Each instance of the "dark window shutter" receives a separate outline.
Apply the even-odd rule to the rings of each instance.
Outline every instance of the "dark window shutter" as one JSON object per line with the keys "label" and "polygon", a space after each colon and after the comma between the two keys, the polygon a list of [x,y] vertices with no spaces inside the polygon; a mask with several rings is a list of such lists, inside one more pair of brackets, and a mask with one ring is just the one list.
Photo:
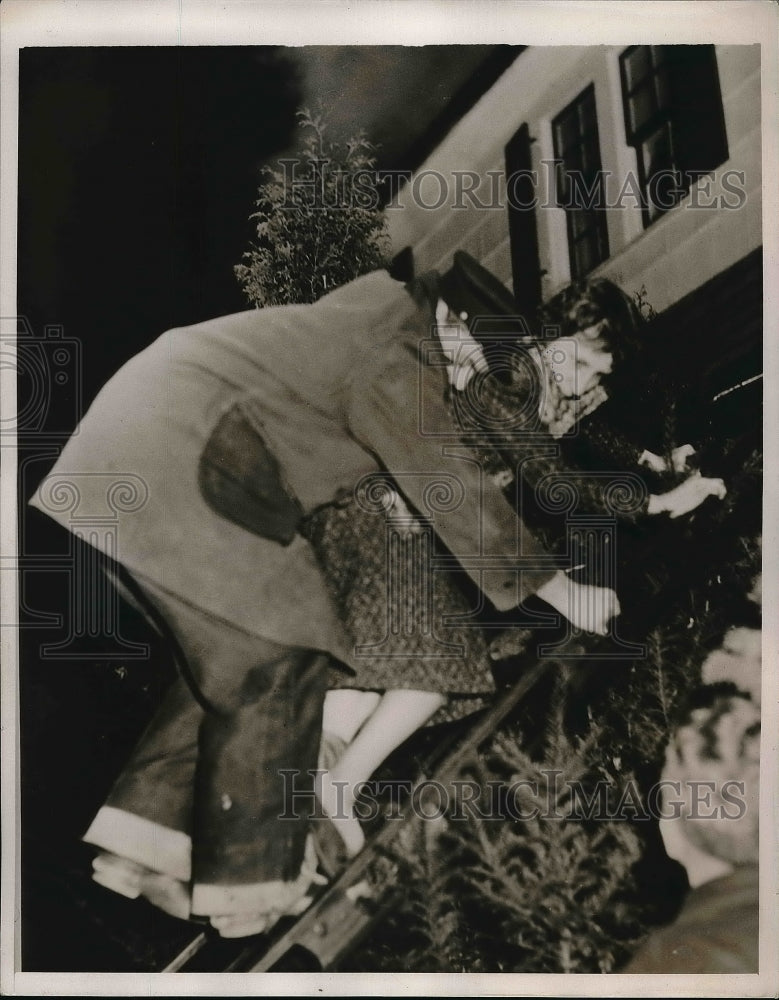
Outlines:
{"label": "dark window shutter", "polygon": [[648,225],[680,200],[695,179],[715,169],[728,158],[728,147],[715,49],[714,45],[666,45],[662,46],[632,46],[621,53],[620,62],[627,141],[636,151],[641,186],[644,194],[644,224]]}
{"label": "dark window shutter", "polygon": [[714,45],[672,46],[671,70],[675,103],[673,114],[675,127],[674,138],[678,148],[679,165],[691,180],[714,169],[728,159],[728,148],[717,65]]}
{"label": "dark window shutter", "polygon": [[531,141],[528,125],[524,123],[505,147],[505,156],[508,202],[508,216],[512,263],[513,289],[521,314],[532,314],[541,303],[541,271],[538,247],[536,215],[534,205],[536,193],[532,172]]}

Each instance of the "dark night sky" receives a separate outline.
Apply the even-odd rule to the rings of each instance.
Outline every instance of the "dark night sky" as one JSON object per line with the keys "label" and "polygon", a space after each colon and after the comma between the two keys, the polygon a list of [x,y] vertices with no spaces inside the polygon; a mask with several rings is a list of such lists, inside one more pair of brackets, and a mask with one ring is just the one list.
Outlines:
{"label": "dark night sky", "polygon": [[[380,147],[380,167],[414,167],[452,122],[452,116],[474,101],[520,50],[509,46],[364,47],[214,47],[27,48],[20,52],[19,207],[19,309],[39,336],[45,324],[62,324],[65,335],[82,341],[84,406],[113,372],[165,329],[248,308],[232,271],[252,237],[251,214],[262,164],[294,149],[298,141],[295,112],[300,106],[324,107],[333,136],[340,139],[363,127]],[[63,403],[61,431],[73,420],[73,400]]]}
{"label": "dark night sky", "polygon": [[37,331],[45,323],[59,323],[84,342],[85,392],[89,397],[115,367],[167,328],[246,307],[231,271],[246,243],[258,164],[288,143],[295,129],[294,113],[301,97],[301,80],[281,51],[185,48],[25,49],[20,60],[19,211],[19,306]]}

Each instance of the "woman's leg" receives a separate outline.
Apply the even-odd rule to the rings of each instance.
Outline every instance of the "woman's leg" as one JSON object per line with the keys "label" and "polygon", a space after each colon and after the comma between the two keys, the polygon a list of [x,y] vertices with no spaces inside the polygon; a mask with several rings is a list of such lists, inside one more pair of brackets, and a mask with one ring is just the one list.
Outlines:
{"label": "woman's leg", "polygon": [[323,732],[337,737],[345,743],[350,743],[365,722],[375,710],[381,698],[380,692],[345,688],[329,689],[324,700],[322,728]]}
{"label": "woman's leg", "polygon": [[430,718],[446,701],[445,696],[436,692],[416,690],[399,689],[388,691],[382,696],[375,710],[369,717],[333,768],[321,775],[317,785],[317,793],[323,808],[343,839],[349,856],[357,855],[365,843],[364,833],[354,812],[355,793],[360,783],[367,780],[384,760]]}

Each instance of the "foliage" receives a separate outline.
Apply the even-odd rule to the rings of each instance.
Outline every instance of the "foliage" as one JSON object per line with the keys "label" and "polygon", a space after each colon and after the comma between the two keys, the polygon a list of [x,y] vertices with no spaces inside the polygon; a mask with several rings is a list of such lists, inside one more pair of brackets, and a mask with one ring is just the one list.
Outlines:
{"label": "foliage", "polygon": [[[690,696],[700,684],[702,663],[732,625],[760,625],[749,597],[761,563],[762,462],[758,427],[750,426],[729,436],[700,437],[698,459],[702,474],[723,475],[729,492],[722,501],[708,501],[686,518],[658,520],[621,529],[617,568],[623,612],[617,629],[621,638],[644,645],[638,658],[573,660],[554,688],[535,691],[471,763],[466,776],[483,788],[493,782],[504,788],[519,778],[538,782],[541,793],[524,801],[544,806],[544,773],[558,771],[563,793],[550,799],[562,819],[517,821],[511,814],[496,822],[469,813],[465,822],[450,822],[441,830],[422,820],[402,844],[403,885],[411,887],[403,906],[394,911],[359,955],[360,970],[443,972],[617,972],[646,928],[671,919],[685,889],[682,875],[662,853],[647,793],[658,778],[666,746]],[[631,788],[637,813],[624,821],[586,822],[571,814],[572,800],[563,791],[572,780],[591,790],[598,780],[620,795]],[[679,443],[679,422],[687,419],[688,394],[677,392],[678,405],[663,406],[662,452]],[[651,490],[669,489],[676,474],[663,473]],[[623,410],[612,414],[616,427],[626,426]],[[540,718],[548,722],[538,736]]]}
{"label": "foliage", "polygon": [[243,262],[235,267],[235,273],[249,301],[257,307],[313,302],[326,293],[369,271],[386,266],[389,244],[377,183],[375,148],[361,132],[342,145],[328,139],[323,119],[303,110],[297,114],[306,133],[298,157],[281,161],[279,170],[265,166],[252,219],[256,222],[256,240],[243,255]]}
{"label": "foliage", "polygon": [[761,564],[762,453],[760,449],[743,450],[730,441],[719,447],[713,466],[725,472],[728,492],[724,500],[704,504],[693,515],[658,526],[645,540],[623,546],[621,572],[627,594],[619,629],[622,636],[645,644],[645,655],[637,660],[592,664],[577,696],[587,707],[589,716],[604,721],[610,752],[621,757],[626,766],[643,772],[653,767],[661,757],[682,704],[700,682],[702,664],[710,651],[719,646],[727,629],[734,624],[760,625],[747,597]]}
{"label": "foliage", "polygon": [[382,969],[433,972],[611,972],[627,955],[643,930],[630,899],[631,871],[641,852],[641,838],[631,823],[587,813],[574,790],[607,789],[613,806],[630,783],[627,774],[618,781],[593,762],[593,748],[599,740],[596,726],[584,739],[569,737],[564,726],[566,680],[562,675],[556,683],[540,760],[524,746],[521,732],[514,726],[503,728],[463,772],[462,778],[490,795],[459,809],[452,808],[444,822],[414,819],[398,852],[404,883],[412,887],[377,935],[383,944],[370,955]]}

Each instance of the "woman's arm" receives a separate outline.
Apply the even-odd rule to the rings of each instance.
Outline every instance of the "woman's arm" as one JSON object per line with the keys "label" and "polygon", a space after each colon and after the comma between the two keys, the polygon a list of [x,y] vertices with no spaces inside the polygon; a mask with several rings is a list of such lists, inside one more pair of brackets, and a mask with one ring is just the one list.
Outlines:
{"label": "woman's arm", "polygon": [[727,492],[723,479],[703,477],[698,473],[694,472],[680,484],[668,492],[657,495],[650,495],[647,507],[647,514],[668,513],[671,518],[676,518],[690,512],[695,509],[706,499],[710,496],[715,496],[719,499],[723,499]]}
{"label": "woman's arm", "polygon": [[[695,471],[668,491],[650,493],[647,488],[642,492],[638,474],[642,463],[655,473],[682,473],[695,450],[689,443],[675,448],[671,454],[671,467],[664,459],[638,447],[624,435],[617,433],[601,414],[592,414],[583,421],[576,437],[557,441],[539,424],[529,425],[527,418],[513,433],[491,443],[493,476],[500,483],[507,486],[516,475],[524,488],[524,500],[530,496],[544,508],[544,500],[539,491],[551,497],[556,483],[567,483],[575,490],[577,511],[595,514],[604,513],[625,522],[636,522],[645,515],[668,514],[672,519],[689,513],[710,496],[724,497],[726,490],[722,479],[702,477]],[[488,392],[482,392],[480,397],[492,420],[501,421],[520,411],[517,401],[533,396],[532,368],[518,366],[509,385],[493,378]],[[636,495],[626,503],[613,503],[614,489],[621,483]]]}

